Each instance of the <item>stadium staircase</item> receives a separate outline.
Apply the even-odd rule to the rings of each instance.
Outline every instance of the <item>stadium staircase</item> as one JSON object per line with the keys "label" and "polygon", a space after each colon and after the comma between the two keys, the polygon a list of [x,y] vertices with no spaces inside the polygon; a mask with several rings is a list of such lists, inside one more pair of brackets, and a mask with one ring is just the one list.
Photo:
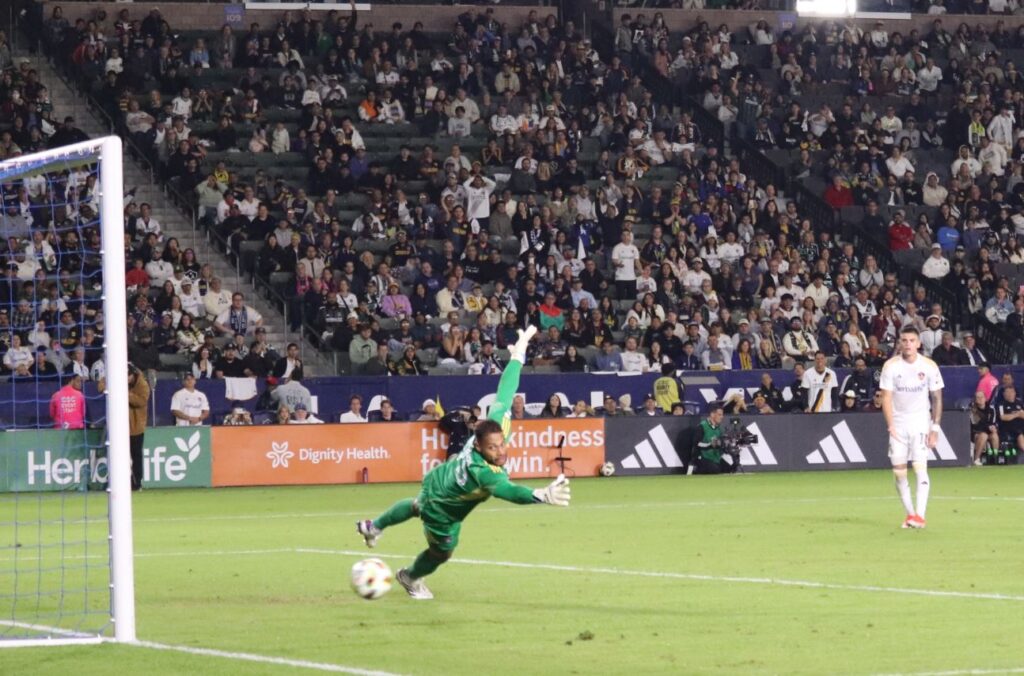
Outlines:
{"label": "stadium staircase", "polygon": [[[126,193],[134,189],[135,203],[149,203],[152,207],[153,215],[162,226],[165,236],[177,238],[182,249],[193,248],[201,265],[208,263],[213,267],[214,274],[222,280],[224,289],[245,293],[247,303],[263,315],[269,343],[282,353],[289,342],[297,342],[301,345],[306,376],[333,374],[334,368],[332,363],[297,333],[292,333],[282,313],[253,283],[251,276],[241,274],[236,264],[224,257],[208,240],[206,232],[196,223],[194,218],[180,210],[161,184],[153,169],[143,161],[135,157],[125,148],[124,181]],[[15,59],[28,58],[41,79],[49,88],[57,119],[62,120],[69,115],[74,117],[76,126],[93,138],[114,133],[103,115],[91,107],[88,102],[45,57],[22,52],[15,55]],[[168,368],[169,371],[180,371],[182,368]]]}

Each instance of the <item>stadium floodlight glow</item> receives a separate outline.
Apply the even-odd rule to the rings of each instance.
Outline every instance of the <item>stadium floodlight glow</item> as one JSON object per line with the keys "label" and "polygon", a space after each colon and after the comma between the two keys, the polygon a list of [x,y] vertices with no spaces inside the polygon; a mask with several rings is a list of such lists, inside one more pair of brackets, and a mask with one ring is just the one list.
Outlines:
{"label": "stadium floodlight glow", "polygon": [[797,0],[796,5],[796,12],[800,16],[833,17],[853,17],[857,12],[857,0]]}
{"label": "stadium floodlight glow", "polygon": [[[120,137],[110,136],[0,161],[0,193],[8,205],[7,192],[38,185],[44,204],[34,208],[46,211],[46,232],[56,237],[74,230],[82,243],[80,268],[72,277],[73,283],[86,289],[91,303],[103,315],[103,394],[90,390],[87,425],[54,430],[47,398],[52,390],[36,375],[36,399],[26,400],[21,390],[12,387],[11,409],[32,409],[32,416],[12,410],[12,431],[5,435],[4,462],[0,464],[0,549],[5,550],[0,557],[0,647],[69,645],[114,640],[128,643],[136,639],[134,589],[131,472],[129,435],[127,321],[124,251],[123,149]],[[99,250],[89,249],[82,233],[100,233]],[[41,229],[29,215],[25,226]]]}

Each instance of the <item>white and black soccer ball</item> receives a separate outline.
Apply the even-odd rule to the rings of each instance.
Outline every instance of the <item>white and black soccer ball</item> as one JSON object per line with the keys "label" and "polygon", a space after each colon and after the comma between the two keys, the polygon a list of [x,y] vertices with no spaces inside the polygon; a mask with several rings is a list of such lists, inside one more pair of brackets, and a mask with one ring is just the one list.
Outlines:
{"label": "white and black soccer ball", "polygon": [[374,600],[383,596],[391,589],[393,582],[393,575],[389,566],[382,560],[375,558],[361,560],[354,564],[351,570],[350,580],[352,588],[361,598],[368,600]]}
{"label": "white and black soccer ball", "polygon": [[609,461],[602,464],[599,470],[600,475],[604,477],[610,477],[614,475],[616,470],[614,463]]}

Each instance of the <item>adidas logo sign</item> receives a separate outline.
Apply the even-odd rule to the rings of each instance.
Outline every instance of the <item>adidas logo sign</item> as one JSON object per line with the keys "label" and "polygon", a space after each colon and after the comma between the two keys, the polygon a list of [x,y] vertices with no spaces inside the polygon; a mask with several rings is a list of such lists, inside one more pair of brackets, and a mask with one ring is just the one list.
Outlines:
{"label": "adidas logo sign", "polygon": [[[635,452],[621,461],[622,469],[643,469],[682,468],[684,464],[662,425],[658,425],[648,432],[648,438],[635,445]],[[747,430],[760,437],[758,443],[744,449],[740,456],[740,461],[743,466],[777,465],[778,461],[764,440],[764,436],[755,422],[747,426]]]}
{"label": "adidas logo sign", "polygon": [[684,466],[680,457],[662,425],[659,425],[648,432],[649,439],[646,439],[635,445],[635,452],[622,460],[621,465],[624,469],[657,469],[665,467],[670,468],[680,468]]}
{"label": "adidas logo sign", "polygon": [[806,456],[808,463],[814,465],[828,463],[834,464],[865,463],[866,459],[858,443],[854,437],[845,419],[832,427],[833,433],[821,440],[818,448]]}
{"label": "adidas logo sign", "polygon": [[935,449],[929,449],[928,459],[933,462],[937,459],[946,460],[957,460],[956,454],[952,448],[944,432],[940,429]]}
{"label": "adidas logo sign", "polygon": [[745,429],[758,437],[758,442],[749,447],[743,448],[740,455],[740,466],[775,465],[779,463],[770,448],[765,441],[765,436],[761,431],[756,423],[750,423]]}

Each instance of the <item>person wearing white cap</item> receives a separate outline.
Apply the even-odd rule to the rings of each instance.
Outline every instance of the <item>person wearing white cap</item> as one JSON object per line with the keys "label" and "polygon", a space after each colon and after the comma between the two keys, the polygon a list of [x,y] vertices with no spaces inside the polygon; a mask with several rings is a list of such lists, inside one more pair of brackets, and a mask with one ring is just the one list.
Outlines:
{"label": "person wearing white cap", "polygon": [[930,255],[924,262],[922,266],[922,274],[931,279],[940,280],[950,273],[950,265],[949,261],[943,254],[940,243],[932,244]]}
{"label": "person wearing white cap", "polygon": [[190,277],[185,276],[181,281],[181,292],[178,294],[181,301],[183,311],[195,318],[199,318],[204,317],[206,311],[202,296],[200,294],[197,286]]}
{"label": "person wearing white cap", "polygon": [[421,407],[422,413],[417,419],[417,421],[424,422],[432,422],[441,419],[437,412],[437,404],[435,400],[429,399],[425,399],[423,402]]}
{"label": "person wearing white cap", "polygon": [[925,355],[930,357],[931,354],[936,347],[941,344],[943,331],[941,324],[942,318],[937,314],[931,314],[925,319],[926,329],[920,335],[920,340],[921,352]]}

